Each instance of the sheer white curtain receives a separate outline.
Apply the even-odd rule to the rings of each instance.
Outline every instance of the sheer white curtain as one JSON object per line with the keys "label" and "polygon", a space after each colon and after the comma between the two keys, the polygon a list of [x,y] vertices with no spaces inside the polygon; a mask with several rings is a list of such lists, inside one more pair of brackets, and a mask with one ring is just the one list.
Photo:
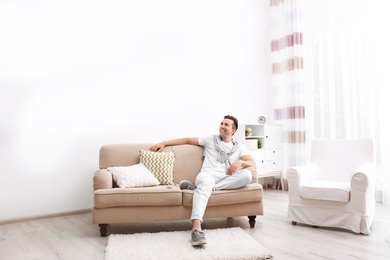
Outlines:
{"label": "sheer white curtain", "polygon": [[305,162],[306,153],[305,118],[304,86],[303,53],[303,45],[302,40],[304,36],[302,32],[301,1],[299,0],[290,1],[278,0],[271,0],[270,4],[271,30],[271,49],[272,71],[272,89],[274,109],[274,118],[276,123],[283,125],[284,141],[284,145],[283,149],[284,155],[284,168],[286,169],[291,166],[301,164]]}
{"label": "sheer white curtain", "polygon": [[[286,136],[288,159],[292,157],[305,159],[304,143],[309,144],[312,138],[351,138],[368,137],[374,140],[376,148],[376,159],[379,171],[377,190],[377,201],[381,201],[385,204],[390,204],[390,116],[386,114],[390,111],[390,102],[387,98],[387,89],[390,89],[389,78],[390,44],[386,26],[390,23],[390,16],[387,12],[390,8],[390,1],[378,0],[271,0],[271,19],[276,26],[272,26],[271,43],[285,35],[298,32],[302,37],[300,44],[289,45],[282,51],[276,51],[272,47],[273,66],[281,61],[298,56],[302,58],[303,64],[300,68],[273,75],[272,79],[275,101],[275,120],[283,124],[286,133],[293,131],[299,131],[304,134],[304,141],[291,143]],[[304,116],[300,118],[294,117],[278,116],[278,112],[297,105],[304,108]],[[284,166],[291,166],[299,161],[287,160]],[[298,18],[289,15],[293,13],[299,14]]]}
{"label": "sheer white curtain", "polygon": [[376,151],[376,159],[379,171],[379,176],[377,188],[377,201],[382,201],[386,204],[390,204],[389,161],[390,131],[386,112],[390,110],[390,102],[385,99],[389,85],[388,73],[389,49],[386,25],[390,23],[389,15],[383,11],[389,10],[390,5],[387,1],[379,0],[306,0],[302,6],[305,39],[304,40],[305,86],[307,121],[312,123],[307,125],[306,130],[311,136],[306,136],[309,141],[312,137],[321,138],[349,138],[370,137],[375,141]]}

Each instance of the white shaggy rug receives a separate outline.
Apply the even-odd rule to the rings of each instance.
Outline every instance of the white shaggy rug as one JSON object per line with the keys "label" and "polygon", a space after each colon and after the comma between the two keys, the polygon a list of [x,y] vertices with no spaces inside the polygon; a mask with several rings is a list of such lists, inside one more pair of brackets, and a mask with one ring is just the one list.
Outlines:
{"label": "white shaggy rug", "polygon": [[210,230],[204,230],[206,237],[208,243],[202,247],[193,247],[190,242],[190,231],[161,232],[159,233],[142,233],[125,235],[121,234],[113,234],[109,235],[105,254],[105,260],[136,259],[167,259],[171,260],[176,259],[197,259],[267,259],[272,258],[271,252],[260,244],[248,234],[238,227],[228,228]]}

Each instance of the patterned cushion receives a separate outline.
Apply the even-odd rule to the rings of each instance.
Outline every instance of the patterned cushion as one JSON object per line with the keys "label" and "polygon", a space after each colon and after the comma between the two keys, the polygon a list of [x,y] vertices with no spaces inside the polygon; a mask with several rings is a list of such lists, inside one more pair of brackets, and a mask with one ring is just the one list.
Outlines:
{"label": "patterned cushion", "polygon": [[173,177],[173,173],[175,158],[175,152],[154,152],[147,150],[140,150],[140,163],[143,163],[146,167],[146,168],[150,170],[159,181],[163,185],[174,185]]}

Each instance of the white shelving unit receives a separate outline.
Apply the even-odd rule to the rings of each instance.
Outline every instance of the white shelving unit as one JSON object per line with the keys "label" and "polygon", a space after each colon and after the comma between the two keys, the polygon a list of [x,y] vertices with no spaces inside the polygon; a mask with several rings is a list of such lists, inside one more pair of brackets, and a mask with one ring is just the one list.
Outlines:
{"label": "white shelving unit", "polygon": [[[264,178],[278,176],[280,179],[282,190],[284,190],[283,179],[283,139],[282,126],[273,124],[240,124],[236,136],[238,140],[245,144],[255,161],[257,166],[257,178]],[[249,129],[252,131],[249,135],[248,132]],[[266,186],[268,186],[267,180],[265,180]]]}

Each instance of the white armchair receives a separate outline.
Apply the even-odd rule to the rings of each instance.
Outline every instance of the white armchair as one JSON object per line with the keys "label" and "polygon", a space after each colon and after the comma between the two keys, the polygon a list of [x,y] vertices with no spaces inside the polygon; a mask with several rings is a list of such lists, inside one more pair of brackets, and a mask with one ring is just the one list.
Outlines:
{"label": "white armchair", "polygon": [[334,227],[347,229],[356,233],[369,234],[371,225],[375,214],[375,188],[377,175],[375,166],[373,142],[369,139],[355,139],[351,140],[333,139],[316,139],[312,141],[311,160],[309,164],[289,168],[286,173],[289,186],[289,195],[288,216],[292,220],[292,224],[301,223],[316,226]]}

